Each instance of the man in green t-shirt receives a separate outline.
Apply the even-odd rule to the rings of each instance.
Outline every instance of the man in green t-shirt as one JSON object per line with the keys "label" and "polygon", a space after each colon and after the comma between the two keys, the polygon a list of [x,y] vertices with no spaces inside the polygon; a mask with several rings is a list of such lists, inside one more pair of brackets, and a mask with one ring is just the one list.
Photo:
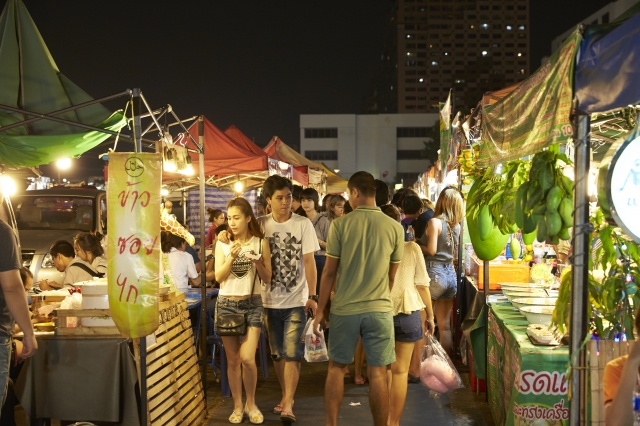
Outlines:
{"label": "man in green t-shirt", "polygon": [[327,241],[326,262],[321,282],[319,303],[314,325],[315,332],[319,335],[319,325],[323,318],[323,310],[329,300],[332,287],[336,281],[335,292],[331,307],[331,337],[328,349],[330,361],[325,390],[326,425],[336,425],[338,414],[344,391],[344,366],[353,362],[357,342],[361,336],[367,360],[370,386],[369,401],[375,425],[385,426],[388,420],[389,400],[387,384],[387,369],[395,360],[395,348],[392,306],[390,299],[390,291],[404,249],[404,232],[402,226],[381,212],[375,203],[376,188],[373,176],[366,172],[357,172],[348,180],[349,202],[355,210],[347,215],[334,220],[331,224]]}

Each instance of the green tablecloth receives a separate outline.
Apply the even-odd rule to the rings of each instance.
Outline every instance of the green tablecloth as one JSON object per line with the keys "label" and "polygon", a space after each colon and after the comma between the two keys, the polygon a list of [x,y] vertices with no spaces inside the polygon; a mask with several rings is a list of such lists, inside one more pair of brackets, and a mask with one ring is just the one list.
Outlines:
{"label": "green tablecloth", "polygon": [[489,317],[489,336],[487,356],[489,360],[488,375],[489,403],[496,425],[527,425],[536,419],[545,419],[549,425],[565,424],[569,417],[567,393],[567,384],[564,379],[569,357],[568,347],[554,347],[533,345],[526,334],[527,319],[508,302],[490,304]]}

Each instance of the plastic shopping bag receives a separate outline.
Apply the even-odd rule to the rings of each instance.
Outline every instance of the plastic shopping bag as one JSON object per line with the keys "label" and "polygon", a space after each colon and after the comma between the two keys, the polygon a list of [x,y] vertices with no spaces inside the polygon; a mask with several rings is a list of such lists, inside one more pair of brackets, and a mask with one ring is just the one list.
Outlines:
{"label": "plastic shopping bag", "polygon": [[313,331],[313,325],[314,321],[313,318],[309,318],[305,327],[303,334],[305,344],[304,353],[304,357],[307,362],[324,362],[329,360],[328,354],[323,332],[324,331],[320,330],[321,336],[317,337]]}
{"label": "plastic shopping bag", "polygon": [[422,361],[420,367],[420,376],[422,384],[426,387],[437,393],[444,393],[464,387],[462,380],[447,354],[437,340],[431,335],[426,338],[427,343],[422,349]]}

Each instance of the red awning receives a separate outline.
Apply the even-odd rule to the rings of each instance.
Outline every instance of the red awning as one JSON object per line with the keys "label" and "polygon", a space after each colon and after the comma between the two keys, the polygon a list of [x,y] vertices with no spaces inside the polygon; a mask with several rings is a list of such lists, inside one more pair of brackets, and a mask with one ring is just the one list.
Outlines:
{"label": "red awning", "polygon": [[[257,152],[249,148],[242,142],[238,142],[223,132],[207,119],[204,117],[204,150],[205,176],[218,176],[242,173],[262,172],[268,170],[268,156],[262,151]],[[190,148],[194,147],[188,135],[183,134],[174,141]],[[188,128],[189,132],[197,142],[198,139],[198,122],[196,121]],[[197,176],[199,172],[198,167],[198,154],[191,153],[193,167]]]}
{"label": "red awning", "polygon": [[236,142],[255,154],[258,155],[263,155],[266,153],[250,139],[239,129],[235,125],[231,125],[223,132],[228,136]]}

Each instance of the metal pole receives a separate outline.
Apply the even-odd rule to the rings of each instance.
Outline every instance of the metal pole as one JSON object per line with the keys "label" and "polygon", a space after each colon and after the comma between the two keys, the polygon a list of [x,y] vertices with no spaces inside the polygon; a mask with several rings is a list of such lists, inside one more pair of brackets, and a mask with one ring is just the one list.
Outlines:
{"label": "metal pole", "polygon": [[[132,93],[131,89],[128,89],[123,92],[102,98],[86,102],[49,113],[47,115],[51,116],[61,114],[95,104],[112,100],[121,97],[129,95]],[[5,126],[2,126],[2,130],[5,131],[15,127],[19,127],[45,118],[47,117],[42,117],[32,118],[15,123],[10,124]]]}
{"label": "metal pole", "polygon": [[187,199],[185,190],[184,189],[180,192],[182,193],[182,197],[183,217],[183,221],[186,225],[187,221]]}
{"label": "metal pole", "polygon": [[200,180],[199,184],[200,196],[200,247],[201,269],[201,309],[200,348],[201,359],[200,364],[202,381],[205,397],[205,410],[206,408],[207,382],[206,369],[206,361],[207,311],[206,286],[206,257],[205,234],[205,186],[204,163],[204,126],[203,115],[198,118],[198,136],[200,153],[199,156],[199,176]]}
{"label": "metal pole", "polygon": [[489,402],[489,370],[488,366],[489,362],[488,349],[489,323],[489,261],[483,261],[483,279],[485,302],[485,372],[486,394],[486,401]]}
{"label": "metal pole", "polygon": [[[146,340],[146,336],[140,336],[139,341],[140,367],[140,422],[141,426],[147,426],[147,420],[148,394],[147,383],[147,362],[146,358],[147,354]],[[140,89],[133,89],[132,94],[132,112],[134,116],[133,123],[134,125],[133,132],[135,152],[139,154],[142,150],[141,141],[141,121],[139,115],[141,111],[140,93]]]}
{"label": "metal pole", "polygon": [[571,318],[570,327],[570,360],[577,360],[577,365],[572,365],[573,371],[570,383],[570,389],[571,395],[569,425],[574,426],[586,424],[587,418],[587,394],[588,382],[586,352],[581,346],[588,334],[588,263],[590,252],[588,243],[591,230],[589,219],[588,184],[590,161],[590,116],[578,111],[574,117],[575,141],[574,167],[575,173],[574,200],[574,222],[572,244]]}

